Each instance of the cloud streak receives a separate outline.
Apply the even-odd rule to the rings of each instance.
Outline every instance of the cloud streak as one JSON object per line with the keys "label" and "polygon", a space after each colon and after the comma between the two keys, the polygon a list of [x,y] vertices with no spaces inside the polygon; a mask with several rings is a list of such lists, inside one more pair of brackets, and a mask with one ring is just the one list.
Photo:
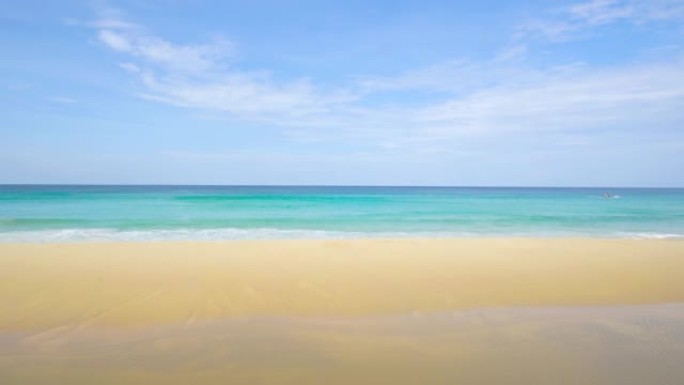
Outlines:
{"label": "cloud streak", "polygon": [[501,85],[492,89],[474,93],[462,99],[448,101],[424,110],[422,116],[425,121],[442,122],[448,126],[469,127],[473,131],[505,131],[584,130],[600,126],[605,128],[624,129],[649,122],[655,122],[681,118],[680,108],[684,103],[684,62],[670,65],[639,66],[599,71],[581,67],[567,71],[541,73],[528,84]]}
{"label": "cloud streak", "polygon": [[108,21],[107,23],[101,23],[110,27],[100,28],[97,36],[100,42],[113,50],[139,58],[149,64],[171,71],[176,71],[182,73],[194,74],[210,71],[214,71],[220,68],[222,61],[229,57],[231,50],[231,46],[226,40],[219,40],[210,44],[196,45],[180,45],[155,37],[146,35],[129,23]]}
{"label": "cloud streak", "polygon": [[598,27],[605,26],[613,23],[624,22],[637,25],[649,23],[676,22],[684,21],[684,3],[678,0],[590,0],[572,4],[556,10],[542,19],[534,19],[522,24],[519,28],[517,36],[518,40],[523,41],[540,37],[552,42],[561,42],[586,36],[587,32]]}
{"label": "cloud streak", "polygon": [[[645,128],[666,129],[684,121],[684,62],[680,59],[667,63],[652,63],[596,69],[582,64],[560,65],[542,69],[527,66],[518,59],[530,48],[522,43],[485,62],[455,60],[392,76],[373,76],[357,77],[335,89],[327,89],[306,78],[275,82],[269,71],[245,71],[234,66],[235,46],[225,39],[197,45],[177,44],[146,32],[144,28],[124,20],[119,14],[110,14],[93,23],[100,43],[125,57],[120,67],[140,80],[143,98],[186,108],[225,114],[231,118],[280,126],[292,139],[300,141],[333,141],[369,144],[387,149],[405,148],[426,149],[438,152],[474,137],[495,137],[517,133],[579,134],[595,128],[635,133]],[[593,0],[563,9],[568,26],[542,31],[546,35],[558,37],[585,26],[606,24],[618,20],[653,20],[664,17],[677,17],[680,8],[675,2],[659,1],[647,5],[633,1]],[[411,103],[392,97],[395,92],[416,93]]]}
{"label": "cloud streak", "polygon": [[247,120],[293,122],[306,123],[300,117],[325,113],[331,104],[335,104],[347,98],[343,93],[320,94],[308,79],[297,79],[287,82],[273,82],[269,71],[246,71],[233,68],[229,63],[233,56],[234,47],[228,40],[221,38],[206,44],[180,45],[147,33],[144,28],[120,18],[118,11],[113,18],[111,13],[91,24],[97,29],[97,39],[107,48],[127,56],[127,61],[120,63],[120,67],[129,73],[138,77],[145,90],[140,95],[145,98],[184,107],[227,112]]}

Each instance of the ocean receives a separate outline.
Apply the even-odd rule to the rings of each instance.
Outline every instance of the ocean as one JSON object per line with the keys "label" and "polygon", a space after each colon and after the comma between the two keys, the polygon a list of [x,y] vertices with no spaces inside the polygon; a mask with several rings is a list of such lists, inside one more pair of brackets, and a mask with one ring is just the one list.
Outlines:
{"label": "ocean", "polygon": [[151,240],[222,240],[245,239],[447,237],[597,237],[620,238],[684,238],[684,189],[594,188],[424,187],[263,186],[109,186],[61,185],[0,185],[0,242],[146,241]]}

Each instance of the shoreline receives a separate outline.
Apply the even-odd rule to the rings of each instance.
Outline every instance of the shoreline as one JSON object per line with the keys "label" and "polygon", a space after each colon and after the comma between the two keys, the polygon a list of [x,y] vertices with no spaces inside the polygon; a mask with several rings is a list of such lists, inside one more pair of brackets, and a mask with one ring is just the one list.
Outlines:
{"label": "shoreline", "polygon": [[[0,245],[49,245],[72,244],[140,244],[163,243],[225,243],[248,242],[292,242],[359,241],[422,241],[431,240],[435,241],[486,240],[543,240],[576,241],[588,240],[647,241],[684,241],[684,234],[672,233],[646,233],[610,234],[581,234],[573,235],[563,234],[543,235],[535,234],[525,235],[517,234],[511,235],[493,234],[489,235],[483,234],[449,235],[421,234],[414,235],[409,233],[401,234],[384,234],[376,236],[366,234],[358,235],[334,235],[308,236],[304,237],[294,236],[255,238],[246,237],[226,238],[149,238],[132,238],[100,237],[69,238],[67,237],[48,239],[44,237],[40,240],[37,234],[30,237],[2,237],[12,233],[0,233]],[[293,232],[309,232],[309,230],[293,230]],[[130,231],[137,234],[144,231]],[[121,233],[114,232],[112,234],[121,235]],[[344,232],[330,232],[335,234]],[[71,230],[57,230],[61,231],[73,231]],[[167,230],[173,232],[179,230]]]}
{"label": "shoreline", "polygon": [[515,236],[485,235],[459,236],[447,237],[423,236],[409,237],[325,238],[291,238],[257,239],[176,239],[121,241],[117,240],[85,240],[54,242],[38,242],[0,241],[0,248],[7,247],[23,246],[78,245],[163,245],[167,244],[184,245],[200,245],[205,244],[222,245],[272,243],[295,243],[310,244],[332,242],[349,242],[353,243],[378,242],[449,242],[540,242],[544,243],[567,242],[656,242],[681,242],[684,248],[684,236],[668,236],[661,238],[627,238],[615,236],[589,235],[565,236],[513,235]]}

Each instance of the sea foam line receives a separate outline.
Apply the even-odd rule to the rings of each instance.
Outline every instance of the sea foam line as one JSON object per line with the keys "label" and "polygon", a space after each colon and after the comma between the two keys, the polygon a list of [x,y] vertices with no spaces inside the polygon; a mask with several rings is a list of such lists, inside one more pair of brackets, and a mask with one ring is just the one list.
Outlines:
{"label": "sea foam line", "polygon": [[566,231],[544,232],[489,232],[435,231],[393,232],[363,232],[297,229],[258,228],[254,229],[227,228],[213,229],[165,229],[143,230],[123,230],[104,228],[72,229],[16,231],[0,232],[0,242],[5,243],[13,242],[24,243],[116,242],[179,241],[259,240],[298,239],[351,239],[374,238],[453,238],[528,237],[550,238],[573,237],[635,239],[684,239],[684,234],[648,232],[628,232],[594,233]]}
{"label": "sea foam line", "polygon": [[317,230],[305,230],[262,228],[252,229],[223,228],[219,229],[166,229],[144,230],[92,229],[66,229],[0,232],[0,242],[60,243],[65,242],[81,242],[162,241],[168,240],[189,241],[216,240],[253,240],[286,239],[344,239],[367,238],[396,238],[419,237],[453,237],[457,234],[446,232],[411,232],[379,232],[375,233]]}

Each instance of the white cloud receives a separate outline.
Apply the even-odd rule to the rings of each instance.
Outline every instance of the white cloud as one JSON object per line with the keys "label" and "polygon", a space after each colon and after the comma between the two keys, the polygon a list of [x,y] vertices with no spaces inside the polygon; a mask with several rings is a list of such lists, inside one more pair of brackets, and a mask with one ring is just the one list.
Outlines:
{"label": "white cloud", "polygon": [[132,52],[133,48],[130,42],[126,38],[119,34],[110,30],[105,29],[98,32],[98,36],[99,40],[104,43],[109,47],[117,51],[126,52]]}
{"label": "white cloud", "polygon": [[635,10],[631,4],[617,0],[592,0],[587,2],[572,5],[569,9],[570,14],[574,17],[582,20],[590,24],[605,24],[616,20],[633,17]]}
{"label": "white cloud", "polygon": [[97,29],[105,29],[128,30],[138,30],[139,26],[133,23],[126,21],[124,15],[119,9],[112,7],[100,7],[98,10],[99,17],[93,22],[87,24],[90,26]]}
{"label": "white cloud", "polygon": [[118,65],[124,70],[139,77],[145,89],[141,96],[170,104],[198,109],[223,111],[246,119],[286,123],[312,121],[302,116],[324,113],[330,104],[334,104],[347,99],[349,95],[339,92],[325,94],[318,92],[308,79],[297,79],[287,82],[274,82],[267,71],[244,71],[231,67],[228,62],[234,55],[234,47],[227,39],[219,38],[208,44],[176,44],[148,33],[141,27],[121,19],[120,13],[108,10],[106,16],[91,24],[97,29],[98,40],[108,48],[127,55],[129,60]]}
{"label": "white cloud", "polygon": [[221,67],[232,54],[233,47],[227,40],[219,38],[208,44],[185,45],[175,44],[163,39],[145,33],[144,29],[134,24],[121,20],[109,18],[110,19],[101,19],[93,23],[98,32],[97,37],[104,45],[116,51],[128,54],[141,59],[147,64],[156,66],[160,69],[190,73],[198,73],[215,70]]}
{"label": "white cloud", "polygon": [[309,82],[304,80],[283,84],[275,84],[269,80],[267,76],[246,73],[242,74],[238,73],[223,74],[213,77],[210,82],[205,79],[193,80],[169,78],[159,78],[154,74],[148,73],[143,76],[143,81],[147,89],[146,97],[185,107],[223,111],[242,116],[249,119],[265,120],[277,114],[276,118],[314,112],[322,108],[322,102],[316,99],[314,89]]}
{"label": "white cloud", "polygon": [[[458,147],[458,143],[477,137],[495,138],[516,133],[567,135],[597,128],[635,133],[646,128],[665,128],[684,123],[684,63],[680,60],[669,63],[656,63],[597,69],[577,64],[542,69],[527,67],[519,60],[529,47],[522,43],[512,46],[489,61],[479,62],[456,60],[393,76],[357,78],[338,89],[325,89],[306,78],[278,82],[266,71],[243,71],[225,62],[233,54],[230,42],[221,40],[208,44],[187,45],[176,44],[145,32],[143,28],[111,18],[105,23],[98,23],[98,37],[105,46],[128,57],[120,67],[141,80],[143,98],[202,111],[213,111],[247,121],[267,123],[284,128],[287,135],[300,142],[332,140],[373,146],[387,150],[406,148],[429,153],[440,153]],[[602,23],[628,16],[618,1],[598,0],[577,5],[570,9],[582,23]],[[548,29],[548,34],[561,36],[575,28],[572,24]],[[397,92],[418,92],[408,102],[391,96]],[[578,143],[582,140],[565,138],[567,143]]]}
{"label": "white cloud", "polygon": [[552,42],[560,42],[568,40],[572,34],[582,27],[581,25],[564,20],[548,19],[538,19],[525,22],[518,27],[518,31],[515,35],[515,39],[517,42],[528,40],[535,37],[541,37]]}
{"label": "white cloud", "polygon": [[125,62],[123,63],[119,63],[120,68],[121,68],[126,71],[133,74],[137,74],[141,72],[141,71],[140,67],[135,64],[129,62]]}
{"label": "white cloud", "polygon": [[518,39],[523,40],[538,36],[543,37],[553,42],[562,41],[582,36],[588,31],[594,28],[622,21],[637,24],[672,21],[679,22],[684,21],[684,3],[680,0],[590,0],[576,3],[556,10],[542,19],[534,19],[522,24],[519,28]]}
{"label": "white cloud", "polygon": [[428,122],[439,123],[446,131],[456,127],[466,132],[495,132],[518,131],[530,132],[561,131],[579,131],[598,128],[627,131],[631,129],[658,128],[669,121],[684,119],[684,65],[678,63],[599,70],[582,67],[558,73],[552,71],[542,74],[528,84],[502,84],[494,88],[474,93],[464,98],[449,101],[424,109],[420,114],[420,119]]}

